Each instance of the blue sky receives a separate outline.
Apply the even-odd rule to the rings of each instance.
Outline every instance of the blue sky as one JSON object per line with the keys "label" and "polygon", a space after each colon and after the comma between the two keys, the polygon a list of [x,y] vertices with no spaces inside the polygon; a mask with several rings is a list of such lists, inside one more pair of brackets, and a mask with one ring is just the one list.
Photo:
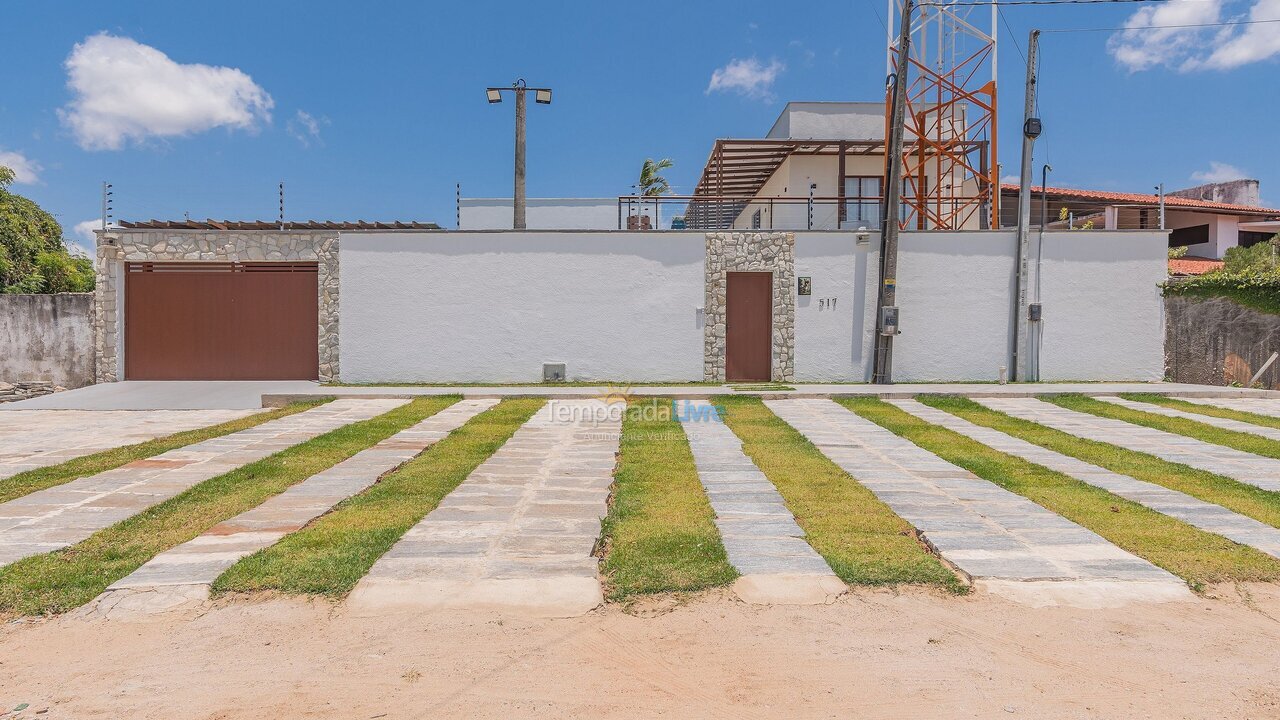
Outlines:
{"label": "blue sky", "polygon": [[[668,175],[677,192],[691,191],[714,138],[761,136],[788,100],[879,100],[883,93],[885,8],[882,2],[692,2],[673,13],[659,6],[595,2],[340,3],[332,2],[65,2],[11,3],[0,31],[8,66],[0,99],[0,163],[22,165],[17,190],[54,212],[71,238],[75,224],[98,217],[100,181],[115,183],[117,217],[272,219],[277,214],[276,183],[286,181],[289,219],[431,220],[452,226],[455,182],[471,197],[510,195],[512,105],[488,106],[482,89],[520,78],[555,89],[555,102],[529,110],[529,195],[608,197],[628,192],[644,157],[672,157],[677,165]],[[1148,31],[1126,40],[1106,31],[1044,36],[1041,99],[1045,127],[1035,163],[1053,163],[1052,184],[1145,192],[1162,180],[1170,188],[1240,173],[1262,180],[1262,198],[1280,203],[1280,144],[1275,139],[1280,107],[1280,24],[1218,30]],[[1023,69],[1021,55],[1029,28],[1116,27],[1128,21],[1160,25],[1280,15],[1280,0],[1178,0],[1161,5],[1007,7],[1000,31],[1001,122],[1006,173],[1017,165]],[[729,67],[731,81],[711,89],[713,72]]]}

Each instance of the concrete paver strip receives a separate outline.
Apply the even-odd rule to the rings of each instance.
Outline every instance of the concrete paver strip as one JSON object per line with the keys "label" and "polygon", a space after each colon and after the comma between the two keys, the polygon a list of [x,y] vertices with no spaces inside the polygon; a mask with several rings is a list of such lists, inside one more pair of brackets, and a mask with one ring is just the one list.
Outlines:
{"label": "concrete paver strip", "polygon": [[604,601],[598,577],[598,561],[592,554],[604,518],[620,437],[622,404],[609,405],[597,399],[549,402],[378,561],[356,587],[347,602],[351,608],[378,611],[390,608],[477,608],[546,616],[571,616],[587,612]]}
{"label": "concrete paver strip", "polygon": [[950,463],[829,400],[801,399],[765,402],[772,411],[815,444],[818,449],[919,530],[942,557],[988,590],[1029,604],[1112,605],[1135,600],[1156,601],[1193,599],[1185,584],[1171,574],[1119,548],[1094,533],[1050,511]]}
{"label": "concrete paver strip", "polygon": [[1151,403],[1140,402],[1114,396],[1100,396],[1095,399],[1124,407],[1130,409],[1175,418],[1191,420],[1223,429],[1249,434],[1257,435],[1273,440],[1280,441],[1280,429],[1263,426],[1241,421],[1186,411]]}
{"label": "concrete paver strip", "polygon": [[95,603],[101,613],[110,613],[119,610],[163,611],[193,599],[206,599],[209,587],[217,577],[243,557],[270,546],[332,508],[335,504],[371,486],[381,477],[404,464],[482,412],[498,404],[496,399],[462,400],[284,491],[257,507],[214,526],[200,536],[160,554],[112,586]]}
{"label": "concrete paver strip", "polygon": [[1231,478],[1266,490],[1280,491],[1280,460],[1264,457],[1189,437],[1065,408],[1033,398],[972,398],[976,402],[993,409],[1083,438],[1153,455],[1162,459]]}
{"label": "concrete paver strip", "polygon": [[125,411],[22,410],[0,413],[0,480],[26,471],[58,464],[75,458],[145,441],[171,434],[216,425],[245,417],[260,411],[254,410]]}
{"label": "concrete paver strip", "polygon": [[353,422],[370,419],[408,402],[404,400],[339,400],[240,431],[173,450],[111,470],[23,496],[0,505],[0,566],[28,556],[48,552],[80,542],[94,533],[175,496],[197,484]]}
{"label": "concrete paver strip", "polygon": [[734,590],[744,601],[768,604],[813,604],[830,602],[847,589],[825,561],[804,539],[804,533],[774,486],[743,452],[741,441],[718,416],[714,407],[708,401],[683,401],[678,404],[678,417],[688,439],[699,477],[716,517],[715,521],[731,563],[742,576],[734,583]]}
{"label": "concrete paver strip", "polygon": [[1217,407],[1273,417],[1280,418],[1280,400],[1263,398],[1207,398],[1181,397],[1177,399],[1196,404]]}
{"label": "concrete paver strip", "polygon": [[890,400],[889,402],[926,421],[962,434],[996,450],[1062,473],[1087,484],[1092,485],[1208,532],[1220,535],[1240,544],[1249,546],[1280,559],[1280,530],[1220,506],[1156,484],[1138,480],[1054,451],[994,429],[972,423],[964,419],[913,400]]}

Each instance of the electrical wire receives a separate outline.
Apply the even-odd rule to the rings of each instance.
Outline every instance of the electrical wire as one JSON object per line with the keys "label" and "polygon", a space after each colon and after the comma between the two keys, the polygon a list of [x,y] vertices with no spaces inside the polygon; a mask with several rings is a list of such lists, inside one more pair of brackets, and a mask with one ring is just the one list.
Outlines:
{"label": "electrical wire", "polygon": [[1101,32],[1114,32],[1121,31],[1195,28],[1218,27],[1259,24],[1266,23],[1280,23],[1280,18],[1272,19],[1236,21],[1228,21],[1213,23],[1162,25],[1123,27],[1089,28],[1070,28],[1042,30],[1041,33]]}
{"label": "electrical wire", "polygon": [[[917,3],[917,6],[952,7],[983,6],[995,5],[1000,6],[1055,5],[1104,4],[1122,4],[1164,2],[1170,2],[1174,0],[975,0],[967,2],[943,2],[929,1]],[[1210,0],[1201,0],[1206,2]]]}

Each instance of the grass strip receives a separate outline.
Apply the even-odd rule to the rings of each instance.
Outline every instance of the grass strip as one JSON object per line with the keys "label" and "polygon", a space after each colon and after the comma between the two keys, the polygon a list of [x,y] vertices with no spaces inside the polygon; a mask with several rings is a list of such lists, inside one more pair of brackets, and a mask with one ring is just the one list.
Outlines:
{"label": "grass strip", "polygon": [[1280,442],[1252,434],[1224,429],[1189,419],[1170,417],[1132,409],[1081,395],[1066,394],[1054,396],[1044,396],[1039,398],[1065,408],[1184,436],[1262,456],[1280,459]]}
{"label": "grass strip", "polygon": [[148,458],[175,449],[249,428],[305,410],[328,401],[333,398],[320,398],[291,404],[281,408],[262,412],[208,427],[180,432],[138,443],[111,449],[79,457],[54,465],[29,470],[0,480],[0,503],[77,479],[98,474],[138,460]]}
{"label": "grass strip", "polygon": [[913,528],[873,494],[819,451],[810,441],[770,411],[759,398],[737,397],[717,397],[714,402],[725,409],[725,421],[743,443],[745,452],[775,486],[806,535],[806,539],[844,582],[857,585],[932,584],[956,593],[966,592],[968,587],[917,539]]}
{"label": "grass strip", "polygon": [[956,415],[976,424],[992,428],[1052,450],[1099,466],[1114,472],[1179,491],[1210,503],[1214,503],[1273,526],[1280,527],[1280,493],[1265,490],[1230,478],[1162,459],[1149,454],[1083,438],[991,409],[966,398],[951,396],[917,396],[920,402]]}
{"label": "grass strip", "polygon": [[105,529],[68,548],[24,559],[0,569],[0,613],[35,615],[62,612],[84,604],[159,553],[194,538],[217,523],[257,506],[268,498],[427,417],[456,401],[457,397],[421,399],[371,419],[352,423],[201,483],[168,500]]}
{"label": "grass strip", "polygon": [[350,497],[306,527],[283,538],[280,542],[245,558],[227,570],[212,584],[214,594],[272,590],[292,594],[346,595],[367,572],[373,563],[485,460],[496,451],[546,402],[541,398],[509,399],[478,415],[408,463],[359,494]]}
{"label": "grass strip", "polygon": [[[714,522],[714,514],[698,476],[688,440],[679,422],[670,414],[670,400],[633,399],[623,422],[619,464],[616,469],[612,502],[602,532],[606,553],[602,568],[608,600],[621,601],[633,595],[669,591],[695,591],[730,583],[739,576],[730,563]],[[643,412],[652,406],[660,412]]]}
{"label": "grass strip", "polygon": [[1152,393],[1123,393],[1119,396],[1129,400],[1160,405],[1174,409],[1215,417],[1249,423],[1265,427],[1280,429],[1280,418],[1222,407],[1189,402],[1179,399]]}
{"label": "grass strip", "polygon": [[960,433],[928,422],[878,399],[861,398],[841,401],[846,407],[943,459],[1093,531],[1114,544],[1181,577],[1198,590],[1206,583],[1237,581],[1270,581],[1280,579],[1280,561],[1259,551],[1205,531],[1067,475],[989,447]]}

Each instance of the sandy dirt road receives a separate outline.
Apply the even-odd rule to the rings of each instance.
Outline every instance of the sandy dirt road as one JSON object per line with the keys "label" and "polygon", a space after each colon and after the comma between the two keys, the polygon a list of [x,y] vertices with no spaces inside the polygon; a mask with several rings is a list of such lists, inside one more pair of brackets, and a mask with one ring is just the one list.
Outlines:
{"label": "sandy dirt road", "polygon": [[516,619],[457,612],[358,617],[335,604],[284,599],[228,602],[200,614],[142,621],[61,617],[0,625],[0,711],[28,703],[20,718],[251,718],[584,717],[1135,718],[1280,718],[1280,587],[1225,585],[1200,602],[1139,605],[1107,610],[1025,607],[981,592],[961,599],[923,590],[855,591],[830,606],[764,607],[745,605],[720,592],[685,600],[654,599],[627,609],[612,606],[569,620]]}

